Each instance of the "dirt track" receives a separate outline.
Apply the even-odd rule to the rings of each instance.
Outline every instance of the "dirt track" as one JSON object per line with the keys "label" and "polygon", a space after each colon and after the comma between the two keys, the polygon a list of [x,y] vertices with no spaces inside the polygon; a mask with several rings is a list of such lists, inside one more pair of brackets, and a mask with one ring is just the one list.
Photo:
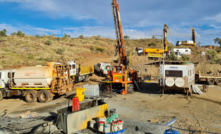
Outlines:
{"label": "dirt track", "polygon": [[[221,87],[216,86],[214,87],[209,87],[209,92],[205,93],[202,95],[193,94],[188,100],[183,93],[175,93],[162,95],[159,93],[160,87],[155,84],[157,83],[142,83],[142,90],[138,91],[133,94],[124,95],[117,94],[116,97],[109,98],[105,100],[108,104],[110,108],[116,108],[118,113],[121,118],[131,121],[144,122],[161,123],[165,123],[175,117],[177,118],[177,122],[173,125],[180,128],[189,129],[200,130],[216,132],[217,133],[221,133],[221,113],[220,115],[221,107],[221,96],[220,98],[221,91]],[[39,116],[43,116],[56,115],[56,110],[63,107],[67,107],[68,103],[68,98],[63,96],[64,97],[57,98],[51,102],[45,104],[37,102],[32,104],[26,103],[23,98],[10,98],[0,101],[0,115],[4,114],[4,110],[7,109],[7,116],[17,117],[16,116],[29,110],[37,112]],[[95,64],[102,61],[111,61],[112,58],[95,58],[91,60],[86,64]],[[103,78],[93,75],[90,82],[91,84],[100,83]],[[75,86],[80,87],[85,83],[79,83]],[[183,131],[182,134],[189,133]]]}

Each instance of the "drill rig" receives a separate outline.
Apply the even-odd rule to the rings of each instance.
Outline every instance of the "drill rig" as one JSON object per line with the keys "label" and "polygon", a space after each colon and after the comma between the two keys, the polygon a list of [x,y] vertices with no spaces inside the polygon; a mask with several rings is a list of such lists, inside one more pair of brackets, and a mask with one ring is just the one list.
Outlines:
{"label": "drill rig", "polygon": [[107,88],[109,92],[112,89],[110,88],[121,89],[117,91],[120,91],[122,95],[126,95],[129,91],[129,93],[133,93],[133,90],[135,86],[138,88],[139,88],[137,82],[135,81],[138,81],[137,71],[131,69],[128,64],[129,63],[128,60],[125,49],[124,41],[121,23],[119,8],[118,2],[116,0],[112,0],[112,4],[113,16],[115,28],[116,36],[116,40],[117,42],[115,47],[115,51],[118,52],[119,56],[119,63],[117,66],[113,66],[108,72],[107,81],[105,81],[107,84]]}
{"label": "drill rig", "polygon": [[164,24],[163,35],[163,48],[145,48],[144,50],[144,54],[148,56],[148,59],[156,59],[154,60],[158,59],[162,59],[164,54],[168,52],[167,45],[168,41],[167,40],[167,29],[168,29],[170,28],[166,25],[168,24]]}
{"label": "drill rig", "polygon": [[192,40],[182,41],[177,41],[176,46],[182,46],[180,45],[187,46],[196,46],[194,47],[198,46],[196,44],[196,40],[195,36],[196,34],[193,27],[192,29],[191,27],[192,35]]}

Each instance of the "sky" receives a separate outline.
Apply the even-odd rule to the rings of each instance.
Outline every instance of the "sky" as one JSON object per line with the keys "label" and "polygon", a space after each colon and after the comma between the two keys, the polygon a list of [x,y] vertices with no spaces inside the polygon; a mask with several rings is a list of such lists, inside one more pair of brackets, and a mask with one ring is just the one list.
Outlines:
{"label": "sky", "polygon": [[[115,33],[112,10],[111,6],[112,0],[0,0],[0,30],[7,29],[7,35],[20,30],[27,35],[49,35],[54,34],[61,37],[66,33],[72,37],[76,37],[83,35],[86,37],[101,35],[99,36],[115,39]],[[151,38],[154,34],[158,38],[162,38],[164,24],[167,24],[170,30],[168,32],[168,40],[175,45],[176,41],[181,40],[191,40],[191,28],[194,28],[197,35],[196,40],[197,44],[200,40],[201,45],[213,45],[214,39],[221,36],[221,9],[220,11],[221,0],[145,0],[118,0],[123,31],[123,35],[128,35],[130,39]]]}

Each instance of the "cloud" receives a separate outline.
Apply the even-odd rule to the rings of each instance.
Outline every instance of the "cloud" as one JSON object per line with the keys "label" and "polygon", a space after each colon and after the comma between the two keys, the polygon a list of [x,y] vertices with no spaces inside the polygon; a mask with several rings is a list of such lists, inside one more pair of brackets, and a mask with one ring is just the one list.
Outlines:
{"label": "cloud", "polygon": [[9,24],[8,24],[2,23],[4,24],[0,24],[0,30],[5,29],[7,30],[7,34],[12,34],[10,33],[17,32],[19,30],[26,34],[27,35],[34,35],[38,34],[40,35],[55,34],[59,34],[61,33],[60,30],[52,30],[43,28],[33,27],[28,25],[26,26],[22,26],[16,27]]}
{"label": "cloud", "polygon": [[205,20],[209,20],[214,21],[220,23],[221,21],[221,13],[219,13],[217,14],[209,17],[205,17]]}
{"label": "cloud", "polygon": [[[175,42],[178,40],[191,40],[191,32],[190,28],[194,27],[197,34],[197,41],[201,41],[204,45],[210,44],[212,40],[220,35],[219,28],[221,28],[221,14],[220,7],[221,1],[219,0],[208,1],[196,0],[184,0],[186,1],[169,0],[165,2],[165,0],[137,0],[135,3],[134,0],[118,0],[119,4],[124,35],[128,35],[132,38],[148,38],[154,35],[162,35],[163,24],[166,23],[170,28],[171,34],[168,33],[168,37]],[[61,34],[67,33],[73,37],[77,37],[82,34],[85,36],[101,35],[103,37],[115,38],[114,24],[113,21],[111,5],[111,0],[96,0],[94,1],[88,0],[16,0],[0,0],[0,2],[7,2],[16,3],[16,8],[13,7],[14,10],[36,11],[36,14],[40,16],[39,19],[42,17],[54,19],[55,25],[57,20],[64,20],[73,21],[73,26],[56,27],[56,30],[51,30],[44,27],[38,26],[33,27],[29,26],[18,27],[25,30],[32,35],[37,33],[42,34],[48,34],[52,33]],[[9,26],[12,30],[17,29],[18,26],[14,27]],[[77,27],[79,23],[82,24],[78,27]]]}

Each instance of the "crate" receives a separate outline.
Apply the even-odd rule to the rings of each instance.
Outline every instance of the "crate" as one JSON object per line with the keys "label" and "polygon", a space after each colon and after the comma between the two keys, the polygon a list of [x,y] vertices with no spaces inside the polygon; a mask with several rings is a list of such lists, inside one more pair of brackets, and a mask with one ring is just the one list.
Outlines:
{"label": "crate", "polygon": [[83,88],[85,88],[85,97],[89,98],[94,97],[99,97],[99,85],[97,84],[98,85],[94,85],[86,84],[88,85],[84,85]]}

